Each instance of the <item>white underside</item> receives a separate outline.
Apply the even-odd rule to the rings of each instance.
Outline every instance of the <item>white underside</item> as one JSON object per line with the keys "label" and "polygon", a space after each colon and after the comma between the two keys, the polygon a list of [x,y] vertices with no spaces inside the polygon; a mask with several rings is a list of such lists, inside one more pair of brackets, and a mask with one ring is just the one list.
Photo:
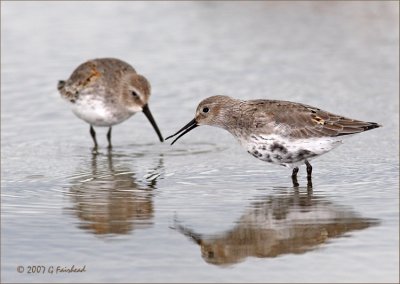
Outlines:
{"label": "white underside", "polygon": [[72,110],[75,115],[81,119],[94,126],[98,126],[107,127],[120,123],[132,116],[135,112],[127,111],[118,111],[110,106],[106,106],[103,100],[94,98],[93,96],[85,96],[72,104]]}
{"label": "white underside", "polygon": [[[305,138],[301,139],[288,138],[277,135],[254,135],[248,139],[239,139],[239,141],[246,150],[252,154],[256,151],[263,157],[256,157],[261,160],[266,161],[266,156],[269,155],[270,159],[268,162],[288,167],[295,167],[304,163],[305,160],[309,160],[328,152],[333,149],[342,144],[341,139],[334,137]],[[309,151],[313,156],[305,157],[298,161],[288,162],[289,154],[296,158],[295,154],[303,151]],[[271,151],[271,146],[275,143],[277,143],[286,149],[286,153],[280,152],[279,150]],[[276,155],[280,155],[282,159],[277,160]]]}
{"label": "white underside", "polygon": [[241,224],[259,224],[259,228],[274,230],[278,238],[288,238],[293,236],[291,235],[297,231],[293,230],[296,225],[311,224],[315,225],[319,224],[323,225],[332,222],[336,219],[346,217],[346,218],[355,217],[348,213],[346,214],[342,212],[330,204],[324,204],[318,203],[312,204],[309,208],[313,210],[300,210],[300,206],[292,205],[288,207],[288,211],[284,219],[277,219],[273,213],[275,208],[279,208],[278,206],[283,204],[274,204],[279,202],[274,200],[272,203],[267,206],[260,207],[257,211],[250,211],[250,213],[244,215],[240,221]]}

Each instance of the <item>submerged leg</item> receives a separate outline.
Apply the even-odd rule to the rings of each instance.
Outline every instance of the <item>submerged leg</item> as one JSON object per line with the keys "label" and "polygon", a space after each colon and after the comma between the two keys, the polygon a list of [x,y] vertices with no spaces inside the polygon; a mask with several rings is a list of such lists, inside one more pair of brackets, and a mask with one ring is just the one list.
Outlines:
{"label": "submerged leg", "polygon": [[296,167],[294,168],[293,169],[292,174],[291,178],[292,177],[293,186],[296,187],[300,186],[299,185],[299,184],[297,180],[297,174],[299,170],[299,169],[300,168]]}
{"label": "submerged leg", "polygon": [[96,134],[94,130],[92,125],[90,125],[90,133],[92,138],[94,142],[94,149],[97,149],[98,143],[97,145]]}
{"label": "submerged leg", "polygon": [[108,147],[110,149],[112,148],[111,139],[111,131],[112,127],[110,126],[108,131],[107,133]]}
{"label": "submerged leg", "polygon": [[310,163],[306,160],[305,159],[305,163],[307,168],[307,187],[312,188],[312,167]]}

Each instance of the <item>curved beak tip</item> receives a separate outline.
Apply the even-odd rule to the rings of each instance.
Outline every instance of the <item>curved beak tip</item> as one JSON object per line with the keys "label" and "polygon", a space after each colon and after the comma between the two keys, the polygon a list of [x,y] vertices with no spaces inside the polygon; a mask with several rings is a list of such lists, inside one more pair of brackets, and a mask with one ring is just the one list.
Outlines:
{"label": "curved beak tip", "polygon": [[160,142],[163,142],[164,140],[160,131],[152,115],[148,106],[148,104],[147,104],[143,106],[142,110],[145,115],[148,119],[152,125],[157,134],[159,138]]}
{"label": "curved beak tip", "polygon": [[199,126],[197,123],[196,119],[193,119],[187,124],[174,134],[167,137],[165,140],[167,140],[179,134],[179,136],[175,139],[172,141],[171,145],[172,145],[181,137],[192,130],[193,129]]}

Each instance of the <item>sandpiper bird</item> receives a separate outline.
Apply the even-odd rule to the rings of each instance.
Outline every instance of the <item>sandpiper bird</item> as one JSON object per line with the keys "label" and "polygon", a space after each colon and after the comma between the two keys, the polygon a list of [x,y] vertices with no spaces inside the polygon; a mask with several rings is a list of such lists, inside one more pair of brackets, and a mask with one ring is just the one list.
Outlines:
{"label": "sandpiper bird", "polygon": [[223,128],[230,132],[251,155],[263,161],[292,168],[292,179],[294,184],[298,185],[297,181],[298,165],[306,163],[308,181],[311,182],[312,165],[308,161],[327,152],[342,144],[342,137],[382,126],[373,122],[366,122],[348,118],[325,111],[318,108],[303,104],[286,101],[272,100],[253,100],[245,101],[231,98],[227,96],[213,96],[204,100],[198,105],[194,119],[173,135],[166,138],[168,139],[180,134],[171,144],[172,145],[182,136],[198,126],[207,125]]}
{"label": "sandpiper bird", "polygon": [[107,135],[108,143],[108,147],[111,148],[111,126],[121,123],[137,112],[143,111],[155,130],[161,142],[163,141],[162,135],[150,111],[148,104],[150,93],[150,84],[144,76],[137,74],[134,68],[130,65],[118,59],[110,58],[101,58],[87,61],[76,68],[70,77],[67,81],[59,81],[57,86],[61,96],[69,102],[75,115],[90,124],[90,133],[94,142],[94,148],[97,148],[96,134],[92,126],[109,127]]}

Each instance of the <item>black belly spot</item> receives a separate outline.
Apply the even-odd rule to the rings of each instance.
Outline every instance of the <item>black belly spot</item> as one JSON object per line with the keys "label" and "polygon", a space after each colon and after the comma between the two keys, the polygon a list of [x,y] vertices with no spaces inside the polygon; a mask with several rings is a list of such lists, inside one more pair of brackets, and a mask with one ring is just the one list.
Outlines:
{"label": "black belly spot", "polygon": [[288,154],[284,157],[284,161],[287,163],[292,163],[293,162],[293,158],[292,154],[288,153],[290,154]]}
{"label": "black belly spot", "polygon": [[263,154],[260,152],[256,150],[250,151],[252,152],[248,151],[248,153],[249,153],[255,157],[258,158],[262,158]]}
{"label": "black belly spot", "polygon": [[302,149],[303,150],[299,150],[296,154],[297,161],[298,160],[300,160],[316,156],[318,155],[308,150]]}
{"label": "black belly spot", "polygon": [[309,155],[310,153],[310,151],[306,150],[303,149],[303,150],[298,151],[296,157],[297,155],[298,160],[299,159],[305,158],[304,157]]}
{"label": "black belly spot", "polygon": [[259,158],[262,154],[255,150],[253,151],[247,151],[248,153],[257,158]]}
{"label": "black belly spot", "polygon": [[262,160],[268,162],[272,163],[273,162],[269,154],[265,154],[262,158]]}
{"label": "black belly spot", "polygon": [[282,152],[284,154],[288,153],[287,148],[280,144],[276,142],[274,142],[270,147],[270,149],[272,152],[276,150]]}

